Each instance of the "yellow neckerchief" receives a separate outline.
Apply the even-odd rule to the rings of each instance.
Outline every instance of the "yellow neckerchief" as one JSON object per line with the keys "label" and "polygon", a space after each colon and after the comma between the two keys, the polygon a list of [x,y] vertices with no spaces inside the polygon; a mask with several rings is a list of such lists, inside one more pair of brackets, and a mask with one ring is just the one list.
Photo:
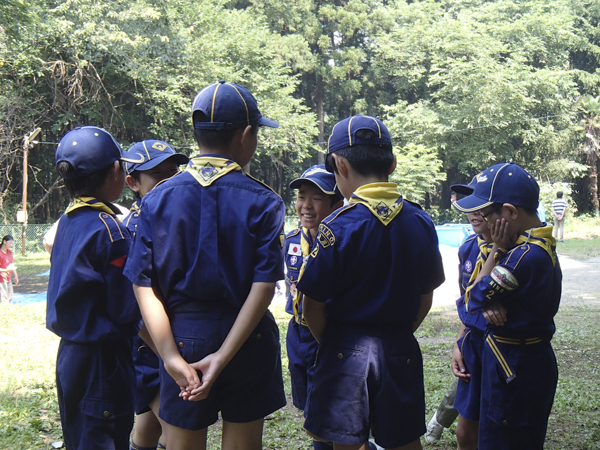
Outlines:
{"label": "yellow neckerchief", "polygon": [[118,213],[113,209],[112,209],[110,204],[103,203],[103,202],[93,197],[78,197],[73,199],[67,207],[65,211],[65,215],[67,215],[75,210],[85,207],[89,207],[103,211],[115,217]]}
{"label": "yellow neckerchief", "polygon": [[[299,280],[303,273],[310,251],[312,247],[312,238],[310,234],[310,230],[302,226],[300,243],[303,260],[299,273],[298,280]],[[304,295],[297,290],[294,297],[293,302],[294,317],[296,322],[301,324],[306,325],[303,317],[304,316],[300,317],[300,311],[301,303]]]}
{"label": "yellow neckerchief", "polygon": [[542,226],[544,227],[533,228],[526,231],[518,237],[515,246],[515,248],[520,245],[527,244],[531,244],[536,245],[544,249],[550,257],[554,267],[556,263],[556,241],[552,235],[553,227],[551,226]]}
{"label": "yellow neckerchief", "polygon": [[354,192],[349,200],[349,203],[361,203],[367,207],[386,227],[402,209],[403,205],[403,199],[395,183],[380,182],[382,183],[372,183],[361,186]]}
{"label": "yellow neckerchief", "polygon": [[204,187],[210,186],[213,181],[230,172],[235,170],[242,171],[241,167],[235,162],[227,158],[215,156],[196,156],[198,157],[191,158],[185,170],[188,172]]}
{"label": "yellow neckerchief", "polygon": [[465,308],[468,312],[468,305],[472,288],[475,280],[479,274],[485,263],[489,255],[492,248],[493,244],[486,241],[481,235],[477,235],[477,244],[479,248],[479,253],[465,292]]}

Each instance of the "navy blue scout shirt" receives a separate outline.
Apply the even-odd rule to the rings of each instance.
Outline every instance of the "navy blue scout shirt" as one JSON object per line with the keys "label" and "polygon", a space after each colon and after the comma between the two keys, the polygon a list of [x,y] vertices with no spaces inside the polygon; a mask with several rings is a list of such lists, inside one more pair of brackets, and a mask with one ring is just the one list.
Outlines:
{"label": "navy blue scout shirt", "polygon": [[[217,156],[201,156],[190,161],[190,166],[198,168],[194,176],[189,167],[184,171],[158,184],[143,198],[134,243],[125,268],[125,274],[135,285],[157,288],[168,309],[189,302],[226,302],[237,311],[242,307],[254,282],[275,282],[284,278],[282,245],[285,208],[282,199],[266,186],[242,172],[234,162]],[[195,176],[205,177],[207,186],[203,186]]]}
{"label": "navy blue scout shirt", "polygon": [[[458,252],[459,262],[459,279],[461,296],[456,302],[458,314],[462,322],[468,327],[477,329],[481,332],[485,331],[488,321],[483,317],[481,309],[466,308],[465,303],[465,293],[474,270],[480,253],[480,249],[478,245],[478,238],[484,239],[479,235],[472,233],[459,248]],[[487,244],[490,249],[493,244]]]}
{"label": "navy blue scout shirt", "polygon": [[135,238],[136,231],[140,208],[138,204],[142,199],[139,199],[131,205],[130,211],[127,215],[123,221],[124,224],[130,232],[132,238]]}
{"label": "navy blue scout shirt", "polygon": [[[310,255],[303,274],[297,286],[300,291],[317,301],[326,302],[326,316],[339,322],[382,324],[397,324],[409,326],[416,320],[422,294],[430,293],[444,281],[443,267],[435,228],[428,214],[418,206],[402,199],[395,185],[387,182],[360,187],[354,194],[350,204],[338,210],[324,220],[320,226],[315,245]],[[393,215],[388,211],[395,206],[380,206],[377,198],[363,195],[361,189],[391,189],[390,184],[397,195],[395,203],[400,211],[385,225],[375,214],[388,218]],[[373,204],[372,209],[362,203],[352,203],[357,194]]]}
{"label": "navy blue scout shirt", "polygon": [[520,236],[516,246],[499,262],[490,275],[483,277],[472,290],[469,309],[481,309],[492,301],[500,301],[507,309],[507,321],[502,327],[489,324],[487,328],[504,337],[517,338],[528,338],[539,337],[543,339],[550,339],[556,330],[553,319],[559,308],[562,282],[562,274],[555,250],[555,242],[552,236],[552,227],[532,229],[532,236],[528,236],[529,231]]}
{"label": "navy blue scout shirt", "polygon": [[62,338],[70,341],[82,343],[113,339],[129,338],[138,333],[141,317],[131,284],[123,274],[123,266],[127,257],[131,241],[129,232],[115,216],[119,211],[113,207],[114,215],[88,206],[78,208],[61,217],[58,225],[52,253],[47,299],[47,328]]}

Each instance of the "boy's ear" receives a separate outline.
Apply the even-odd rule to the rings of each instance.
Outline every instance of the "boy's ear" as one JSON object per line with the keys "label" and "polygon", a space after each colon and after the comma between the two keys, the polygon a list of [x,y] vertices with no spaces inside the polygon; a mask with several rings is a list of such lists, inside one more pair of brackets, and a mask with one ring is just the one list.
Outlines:
{"label": "boy's ear", "polygon": [[519,212],[518,208],[511,204],[507,203],[503,204],[503,206],[508,211],[511,218],[511,219],[516,220],[519,218]]}
{"label": "boy's ear", "polygon": [[336,165],[339,174],[344,178],[348,178],[349,170],[349,164],[346,158],[342,156],[335,153],[333,153],[332,156]]}
{"label": "boy's ear", "polygon": [[393,156],[393,162],[390,167],[388,174],[389,175],[391,175],[394,171],[397,165],[397,159],[395,153]]}
{"label": "boy's ear", "polygon": [[132,191],[137,193],[140,189],[137,180],[130,175],[127,175],[126,180],[126,182],[129,187]]}

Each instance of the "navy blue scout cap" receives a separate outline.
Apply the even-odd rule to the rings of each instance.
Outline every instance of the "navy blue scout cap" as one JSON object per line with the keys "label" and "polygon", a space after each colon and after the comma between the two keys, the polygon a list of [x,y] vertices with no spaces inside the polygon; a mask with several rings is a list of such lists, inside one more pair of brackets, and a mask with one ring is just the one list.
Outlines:
{"label": "navy blue scout cap", "polygon": [[122,151],[121,147],[111,134],[104,129],[94,126],[84,126],[73,129],[64,135],[57,147],[55,155],[55,163],[66,162],[70,163],[75,170],[62,175],[64,179],[72,179],[93,173],[108,166],[116,161],[121,159],[122,155]]}
{"label": "navy blue scout cap", "polygon": [[[356,115],[344,119],[336,124],[333,129],[328,142],[328,155],[344,148],[362,144],[365,145],[378,146],[384,149],[391,149],[392,145],[391,136],[387,128],[380,119],[370,116]],[[326,169],[333,173],[333,167],[331,164],[331,157],[326,158]],[[374,132],[367,135],[358,132],[361,130],[368,130]]]}
{"label": "navy blue scout cap", "polygon": [[197,94],[193,101],[192,114],[197,111],[204,113],[206,119],[202,121],[194,121],[194,129],[202,129],[217,130],[242,128],[251,125],[267,126],[275,128],[279,127],[278,123],[263,117],[258,108],[256,98],[245,88],[237,84],[221,81],[206,87]]}
{"label": "navy blue scout cap", "polygon": [[164,161],[170,159],[178,165],[187,164],[189,159],[186,155],[176,152],[172,146],[163,141],[150,139],[136,143],[126,151],[123,152],[123,158],[126,162],[125,167],[127,173],[130,174],[135,171],[144,171],[152,169]]}
{"label": "navy blue scout cap", "polygon": [[304,172],[301,177],[294,179],[289,185],[290,189],[298,189],[306,181],[310,182],[317,186],[321,191],[327,195],[334,195],[342,199],[342,195],[337,187],[335,177],[332,173],[327,171],[324,164],[320,164],[311,167]]}
{"label": "navy blue scout cap", "polygon": [[511,163],[501,163],[490,167],[477,176],[478,181],[475,186],[472,194],[453,203],[454,207],[464,213],[478,211],[494,203],[508,203],[516,206],[535,210],[539,202],[539,187],[534,177],[517,164]]}
{"label": "navy blue scout cap", "polygon": [[477,177],[482,174],[481,173],[479,174],[474,176],[470,183],[468,185],[464,184],[454,184],[450,186],[450,189],[455,192],[462,195],[471,195],[473,192],[474,188],[477,183]]}

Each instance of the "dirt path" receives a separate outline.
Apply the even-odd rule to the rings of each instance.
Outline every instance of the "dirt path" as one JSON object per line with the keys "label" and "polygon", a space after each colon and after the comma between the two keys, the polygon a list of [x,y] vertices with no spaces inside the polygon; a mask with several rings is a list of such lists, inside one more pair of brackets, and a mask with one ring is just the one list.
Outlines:
{"label": "dirt path", "polygon": [[[561,309],[586,306],[596,308],[600,307],[600,256],[586,261],[578,261],[566,256],[559,256],[559,261],[563,274]],[[453,310],[456,300],[459,296],[458,283],[458,257],[456,248],[440,246],[446,275],[446,282],[434,292],[433,308]]]}

